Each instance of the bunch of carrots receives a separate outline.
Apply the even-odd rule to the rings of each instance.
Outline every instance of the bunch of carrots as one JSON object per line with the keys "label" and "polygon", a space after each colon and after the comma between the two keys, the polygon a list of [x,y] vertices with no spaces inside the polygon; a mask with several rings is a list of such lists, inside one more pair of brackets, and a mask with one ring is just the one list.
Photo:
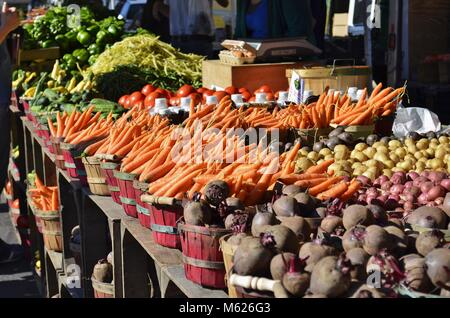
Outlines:
{"label": "bunch of carrots", "polygon": [[299,186],[305,190],[311,195],[323,201],[330,199],[339,199],[344,202],[346,202],[356,194],[362,185],[358,180],[354,179],[349,182],[345,181],[343,177],[333,176],[333,174],[328,174],[327,170],[330,165],[334,163],[334,159],[322,161],[321,164],[311,167],[301,174],[294,174],[281,177],[279,180],[285,184],[294,184]]}
{"label": "bunch of carrots", "polygon": [[324,128],[334,124],[347,126],[364,125],[372,124],[377,117],[383,117],[388,116],[396,110],[399,98],[404,92],[405,87],[394,89],[390,87],[383,89],[381,82],[374,90],[371,95],[367,99],[367,89],[365,89],[362,95],[357,103],[352,103],[351,99],[348,95],[330,94],[326,91],[319,97],[318,101],[307,105],[291,105],[286,108],[280,110],[276,109],[273,114],[283,125],[300,129]]}
{"label": "bunch of carrots", "polygon": [[27,189],[31,197],[32,203],[37,209],[44,211],[56,211],[59,209],[58,188],[57,186],[49,187],[45,186],[40,179],[36,175],[35,180],[35,188]]}

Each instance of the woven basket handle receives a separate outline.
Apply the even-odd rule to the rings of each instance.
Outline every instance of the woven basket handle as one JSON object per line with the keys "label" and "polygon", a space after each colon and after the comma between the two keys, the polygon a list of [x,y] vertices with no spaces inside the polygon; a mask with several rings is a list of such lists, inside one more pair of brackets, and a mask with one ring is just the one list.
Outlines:
{"label": "woven basket handle", "polygon": [[117,156],[113,154],[96,154],[94,157],[101,160],[114,161],[118,160],[119,159],[118,156]]}
{"label": "woven basket handle", "polygon": [[143,202],[153,204],[170,205],[174,205],[176,201],[176,199],[175,198],[163,197],[159,197],[147,194],[145,194],[141,196],[142,203]]}

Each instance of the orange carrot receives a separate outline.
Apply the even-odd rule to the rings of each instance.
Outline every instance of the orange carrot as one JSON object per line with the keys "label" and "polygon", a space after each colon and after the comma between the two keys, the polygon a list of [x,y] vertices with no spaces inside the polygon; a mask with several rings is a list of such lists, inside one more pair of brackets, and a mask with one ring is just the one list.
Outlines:
{"label": "orange carrot", "polygon": [[341,180],[341,178],[339,177],[331,177],[325,181],[309,189],[308,193],[313,196],[315,196],[327,190],[328,190],[329,187]]}
{"label": "orange carrot", "polygon": [[317,198],[321,200],[326,200],[331,198],[333,199],[338,198],[342,195],[348,190],[348,186],[346,182],[340,182],[328,190],[317,195]]}
{"label": "orange carrot", "polygon": [[309,168],[304,172],[307,174],[322,174],[326,172],[329,166],[333,164],[334,163],[334,159],[330,159],[324,161],[320,164],[313,166]]}
{"label": "orange carrot", "polygon": [[359,181],[355,179],[350,184],[346,192],[343,193],[341,197],[340,196],[341,201],[345,202],[349,200],[361,187],[363,185]]}

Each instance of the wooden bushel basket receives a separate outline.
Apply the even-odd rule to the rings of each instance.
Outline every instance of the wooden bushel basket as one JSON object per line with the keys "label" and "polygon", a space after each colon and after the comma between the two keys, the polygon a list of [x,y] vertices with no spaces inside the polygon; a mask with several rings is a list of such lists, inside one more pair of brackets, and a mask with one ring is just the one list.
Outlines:
{"label": "wooden bushel basket", "polygon": [[150,205],[146,203],[141,200],[141,196],[145,194],[147,192],[149,185],[148,183],[140,182],[138,180],[134,180],[133,184],[134,190],[135,188],[136,208],[137,212],[140,223],[143,226],[150,229],[151,227],[151,219],[150,215],[151,211],[151,205]]}
{"label": "wooden bushel basket", "polygon": [[[362,125],[358,126],[346,126],[345,128],[345,132],[347,132],[353,135],[354,139],[362,138],[366,138],[370,135],[374,133],[375,125]],[[334,128],[338,126],[333,124],[332,127]]]}
{"label": "wooden bushel basket", "polygon": [[87,181],[89,185],[90,190],[93,194],[103,196],[109,196],[110,194],[109,188],[106,183],[106,179],[103,172],[100,167],[101,160],[95,157],[82,157],[82,161],[84,165],[87,176]]}
{"label": "wooden bushel basket", "polygon": [[141,196],[142,202],[151,207],[150,220],[150,226],[153,238],[157,244],[171,248],[181,249],[181,244],[177,223],[183,215],[183,208],[180,201],[173,198],[161,197],[157,197],[145,194]]}
{"label": "wooden bushel basket", "polygon": [[233,262],[232,262],[234,254],[237,248],[237,246],[232,245],[227,242],[228,240],[232,235],[233,234],[228,234],[226,235],[221,237],[219,241],[220,241],[220,247],[222,251],[225,268],[226,274],[226,281],[228,289],[228,294],[230,298],[239,298],[236,290],[235,286],[231,285],[228,278],[231,274],[231,271],[233,266]]}
{"label": "wooden bushel basket", "polygon": [[36,210],[38,209],[35,208],[31,198],[27,190],[27,200],[31,210],[34,216],[36,227],[39,233],[43,234],[43,223],[41,219],[36,213]]}
{"label": "wooden bushel basket", "polygon": [[36,208],[34,212],[41,220],[42,224],[42,232],[44,240],[44,244],[47,249],[57,252],[62,252],[63,248],[62,235],[61,224],[59,215],[59,211],[42,211]]}
{"label": "wooden bushel basket", "polygon": [[114,171],[116,171],[120,167],[120,163],[112,162],[101,162],[100,165],[100,169],[102,169],[107,183],[110,194],[115,203],[120,204],[121,204],[120,197],[120,191],[116,177],[114,175]]}
{"label": "wooden bushel basket", "polygon": [[52,143],[53,147],[53,149],[55,156],[55,163],[58,168],[62,170],[64,170],[66,169],[65,165],[64,156],[61,148],[60,145],[63,142],[64,138],[60,138],[52,137],[50,139]]}
{"label": "wooden bushel basket", "polygon": [[220,249],[219,238],[232,232],[222,228],[211,228],[184,224],[180,223],[178,226],[181,240],[183,256],[183,260],[186,278],[200,285],[220,289],[226,288],[225,277],[226,272],[222,253]]}
{"label": "wooden bushel basket", "polygon": [[324,128],[302,129],[291,129],[289,135],[289,140],[293,142],[297,139],[299,139],[302,141],[302,145],[308,146],[312,146],[314,143],[319,141],[323,138],[328,136],[328,134],[334,129],[330,127],[329,127]]}
{"label": "wooden bushel basket", "polygon": [[110,283],[103,283],[96,280],[92,277],[91,276],[92,286],[94,290],[94,297],[97,298],[114,298],[114,284]]}
{"label": "wooden bushel basket", "polygon": [[120,192],[120,201],[125,213],[129,216],[136,218],[138,217],[137,213],[136,204],[135,191],[133,187],[133,181],[136,179],[137,175],[119,171],[115,170],[114,175],[117,180]]}
{"label": "wooden bushel basket", "polygon": [[60,146],[64,157],[65,165],[66,169],[70,177],[79,179],[80,183],[84,186],[88,185],[86,173],[84,165],[80,156],[82,151],[81,149],[77,149],[75,145],[60,142]]}

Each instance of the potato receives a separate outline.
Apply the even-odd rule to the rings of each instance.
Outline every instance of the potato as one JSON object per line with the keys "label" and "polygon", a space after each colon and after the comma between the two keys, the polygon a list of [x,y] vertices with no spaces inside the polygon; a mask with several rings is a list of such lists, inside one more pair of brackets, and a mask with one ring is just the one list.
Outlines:
{"label": "potato", "polygon": [[361,162],[368,160],[368,158],[363,152],[355,150],[352,151],[350,155],[350,158],[353,158]]}
{"label": "potato", "polygon": [[334,157],[337,160],[345,160],[349,158],[350,154],[348,150],[340,150],[342,151],[335,152]]}
{"label": "potato", "polygon": [[337,145],[334,149],[335,154],[336,152],[345,151],[349,151],[348,147],[345,145]]}
{"label": "potato", "polygon": [[401,142],[398,140],[391,140],[390,142],[389,140],[388,146],[390,150],[394,150],[400,147],[401,147]]}
{"label": "potato", "polygon": [[426,157],[423,157],[419,159],[419,161],[418,159],[416,163],[419,162],[421,162],[425,164],[428,160]]}
{"label": "potato", "polygon": [[428,143],[427,143],[420,141],[416,144],[416,148],[420,150],[426,150],[428,147]]}
{"label": "potato", "polygon": [[340,171],[335,172],[335,174],[334,175],[339,177],[340,176],[344,176],[351,177],[351,176],[350,172],[349,172],[342,170]]}
{"label": "potato", "polygon": [[364,150],[363,149],[363,154],[365,155],[369,158],[373,158],[374,154],[375,156],[376,150],[376,149],[372,147],[369,147]]}
{"label": "potato", "polygon": [[448,137],[446,136],[440,136],[438,140],[440,144],[448,144],[450,141]]}
{"label": "potato", "polygon": [[364,165],[360,162],[356,162],[352,164],[351,168],[354,169],[358,168]]}
{"label": "potato", "polygon": [[301,149],[300,148],[299,153],[302,157],[306,157],[308,155],[308,151],[305,149]]}
{"label": "potato", "polygon": [[435,150],[438,146],[439,145],[438,142],[430,142],[429,146],[428,147]]}
{"label": "potato", "polygon": [[430,141],[428,138],[422,138],[417,142],[423,143],[428,145]]}
{"label": "potato", "polygon": [[319,154],[316,152],[314,151],[312,151],[308,153],[307,158],[313,161],[313,162],[317,162],[315,161],[319,160]]}
{"label": "potato", "polygon": [[424,157],[423,153],[421,152],[416,152],[414,155],[414,157],[418,160],[423,157]]}
{"label": "potato", "polygon": [[446,154],[447,154],[447,151],[441,148],[440,149],[436,149],[435,152],[435,157],[440,159],[444,159]]}
{"label": "potato", "polygon": [[397,148],[394,152],[400,159],[404,157],[407,153],[405,149],[406,148]]}
{"label": "potato", "polygon": [[389,154],[389,158],[394,162],[398,162],[400,160],[399,156],[394,152],[392,152]]}
{"label": "potato", "polygon": [[418,161],[417,163],[416,161],[415,167],[416,165],[416,170],[421,172],[425,170],[426,166],[424,162],[422,161]]}
{"label": "potato", "polygon": [[385,152],[379,152],[379,151],[374,155],[373,159],[383,163],[384,162],[390,159],[388,157]]}
{"label": "potato", "polygon": [[362,174],[362,175],[367,177],[368,178],[372,180],[374,180],[377,176],[376,174],[372,172],[367,171]]}
{"label": "potato", "polygon": [[406,172],[404,170],[399,167],[395,167],[390,170],[393,172]]}
{"label": "potato", "polygon": [[411,138],[406,138],[404,142],[404,144],[408,146],[409,145],[413,145],[415,144],[413,139]]}
{"label": "potato", "polygon": [[392,173],[391,169],[383,169],[382,174],[388,176],[389,178],[392,177],[393,173]]}
{"label": "potato", "polygon": [[358,151],[362,151],[366,149],[367,147],[368,149],[368,145],[365,143],[359,143],[355,145],[354,149]]}
{"label": "potato", "polygon": [[395,166],[395,162],[392,161],[392,160],[388,160],[384,162],[384,166],[387,168],[393,168]]}
{"label": "potato", "polygon": [[320,156],[324,157],[328,155],[331,155],[332,153],[332,151],[328,148],[324,148],[320,150],[319,153]]}
{"label": "potato", "polygon": [[336,171],[334,172],[340,171],[344,169],[344,167],[336,162],[332,164],[328,167],[328,173],[332,172],[330,171]]}
{"label": "potato", "polygon": [[443,168],[444,167],[444,163],[442,159],[438,158],[437,158],[430,160],[430,169],[431,167],[434,171],[435,170],[439,168]]}
{"label": "potato", "polygon": [[383,142],[379,141],[375,142],[372,146],[372,147],[377,149],[377,148],[381,147],[385,147],[385,144]]}
{"label": "potato", "polygon": [[325,161],[324,159],[321,159],[317,161],[316,164],[319,165]]}
{"label": "potato", "polygon": [[367,170],[367,172],[373,172],[374,174],[378,174],[380,171],[381,170],[377,168],[379,167],[371,166],[373,167],[369,167]]}
{"label": "potato", "polygon": [[409,162],[411,161],[403,161],[398,164],[398,167],[405,171],[409,171],[413,169],[413,165]]}
{"label": "potato", "polygon": [[354,177],[355,176],[359,176],[364,174],[366,168],[358,167],[360,168],[356,168],[353,172]]}
{"label": "potato", "polygon": [[422,154],[424,158],[428,159],[430,156],[430,154],[425,150],[420,151]]}
{"label": "potato", "polygon": [[327,155],[323,158],[326,160],[334,159],[333,155],[331,154]]}
{"label": "potato", "polygon": [[376,148],[377,152],[380,153],[388,154],[389,153],[389,149],[383,144],[383,145]]}
{"label": "potato", "polygon": [[407,151],[412,154],[413,154],[418,151],[417,147],[414,145],[410,145],[407,147]]}
{"label": "potato", "polygon": [[309,168],[315,164],[309,159],[304,157],[303,157],[299,159],[298,159],[296,163],[296,169],[300,172],[306,171]]}

